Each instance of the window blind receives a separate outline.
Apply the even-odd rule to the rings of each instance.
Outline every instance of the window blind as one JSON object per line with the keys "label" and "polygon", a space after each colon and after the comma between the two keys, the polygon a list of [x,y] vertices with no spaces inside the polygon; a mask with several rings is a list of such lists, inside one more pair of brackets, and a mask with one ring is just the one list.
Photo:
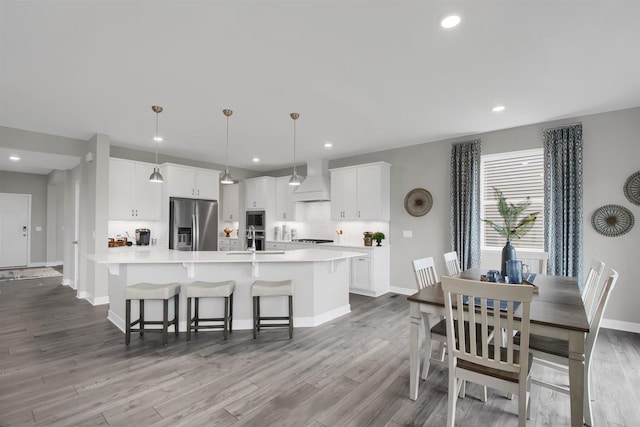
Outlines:
{"label": "window blind", "polygon": [[[503,220],[499,213],[493,187],[500,189],[509,203],[517,203],[525,200],[529,195],[531,204],[523,213],[519,219],[533,212],[539,212],[537,219],[531,230],[519,239],[513,239],[512,244],[518,248],[536,249],[543,250],[544,244],[544,223],[543,219],[544,205],[544,162],[542,149],[521,151],[482,156],[481,163],[481,218],[490,220],[502,225]],[[483,221],[481,229],[482,243],[483,248],[503,248],[506,242],[504,238]]]}

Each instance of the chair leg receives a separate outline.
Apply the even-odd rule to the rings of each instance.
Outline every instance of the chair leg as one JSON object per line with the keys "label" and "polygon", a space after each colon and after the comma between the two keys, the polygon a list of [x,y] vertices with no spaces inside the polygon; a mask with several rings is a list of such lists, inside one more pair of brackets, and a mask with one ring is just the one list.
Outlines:
{"label": "chair leg", "polygon": [[457,399],[458,392],[457,381],[455,374],[451,371],[455,371],[452,369],[450,369],[449,374],[449,383],[448,400],[447,423],[447,427],[454,427],[455,421],[455,415]]}
{"label": "chair leg", "polygon": [[293,331],[293,303],[291,294],[288,298],[289,302],[289,338],[292,339]]}
{"label": "chair leg", "polygon": [[194,329],[195,333],[198,333],[199,321],[199,298],[197,297],[195,297],[195,308],[194,325]]}
{"label": "chair leg", "polygon": [[179,336],[179,294],[175,295],[174,296],[174,321],[173,319],[174,327],[174,332],[175,336]]}
{"label": "chair leg", "polygon": [[126,321],[125,340],[125,344],[128,345],[130,344],[131,328],[131,300],[127,298],[126,303]]}
{"label": "chair leg", "polygon": [[162,342],[165,347],[168,343],[168,299],[164,299],[163,302],[163,321],[162,338]]}
{"label": "chair leg", "polygon": [[518,407],[519,424],[518,422],[519,427],[526,427],[527,413],[527,384],[526,380],[524,384],[519,384]]}
{"label": "chair leg", "polygon": [[228,336],[228,313],[229,307],[228,302],[229,304],[229,298],[225,296],[224,301],[224,306],[225,304],[224,311],[224,330],[223,334],[224,340],[227,340]]}
{"label": "chair leg", "polygon": [[466,381],[464,380],[458,380],[461,382],[459,392],[459,397],[464,399],[466,396]]}
{"label": "chair leg", "polygon": [[231,293],[229,301],[229,333],[232,333],[233,309],[233,293]]}
{"label": "chair leg", "polygon": [[253,339],[256,339],[257,337],[257,297],[254,296],[253,299]]}
{"label": "chair leg", "polygon": [[588,426],[593,426],[593,417],[591,401],[590,396],[590,355],[587,353],[586,358],[584,372],[585,372],[584,389],[583,409],[584,417],[584,423]]}
{"label": "chair leg", "polygon": [[260,302],[260,298],[258,295],[257,300],[257,310],[256,323],[257,331],[260,331],[261,322],[260,315],[261,317]]}
{"label": "chair leg", "polygon": [[187,341],[191,341],[191,320],[192,322],[191,315],[191,302],[192,298],[188,297],[187,300],[187,328],[186,335]]}
{"label": "chair leg", "polygon": [[140,331],[140,336],[143,336],[144,334],[145,323],[144,322],[144,300],[139,300],[139,311],[140,315],[139,317],[140,321],[139,325]]}

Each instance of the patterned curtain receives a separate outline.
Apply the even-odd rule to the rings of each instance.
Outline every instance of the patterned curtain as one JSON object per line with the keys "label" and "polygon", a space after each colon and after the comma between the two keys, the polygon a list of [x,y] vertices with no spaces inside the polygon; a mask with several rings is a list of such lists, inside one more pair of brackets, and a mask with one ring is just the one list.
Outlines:
{"label": "patterned curtain", "polygon": [[450,209],[451,243],[452,249],[457,252],[460,264],[462,270],[480,266],[480,166],[481,146],[480,139],[468,142],[453,144],[451,155],[451,191],[450,196],[451,204]]}
{"label": "patterned curtain", "polygon": [[544,215],[545,227],[545,251],[549,252],[548,269],[549,274],[577,277],[582,287],[583,251],[583,159],[582,124],[545,130],[543,139],[544,149],[544,174],[545,210]]}

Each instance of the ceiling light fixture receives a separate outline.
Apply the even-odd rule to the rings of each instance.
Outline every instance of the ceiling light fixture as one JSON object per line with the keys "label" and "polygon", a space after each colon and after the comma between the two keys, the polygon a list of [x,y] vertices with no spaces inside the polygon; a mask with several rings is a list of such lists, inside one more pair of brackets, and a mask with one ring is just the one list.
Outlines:
{"label": "ceiling light fixture", "polygon": [[302,181],[301,177],[297,174],[296,169],[296,120],[301,116],[297,113],[291,113],[290,116],[293,120],[294,125],[293,128],[293,173],[289,181],[289,185],[294,186],[299,186]]}
{"label": "ceiling light fixture", "polygon": [[327,148],[332,148],[333,146],[333,144],[329,142],[328,142],[324,144],[324,147]]}
{"label": "ceiling light fixture", "polygon": [[156,165],[152,174],[150,175],[149,180],[151,182],[160,183],[165,182],[159,170],[158,159],[158,142],[162,141],[162,137],[159,136],[158,129],[158,125],[159,115],[164,109],[160,106],[151,106],[152,110],[156,113],[156,126],[154,140],[156,143],[156,152],[155,161]]}
{"label": "ceiling light fixture", "polygon": [[223,109],[223,113],[226,117],[227,121],[226,144],[226,161],[225,172],[221,179],[221,184],[233,184],[234,182],[229,172],[228,163],[229,165],[229,118],[233,113],[233,111],[229,109]]}
{"label": "ceiling light fixture", "polygon": [[445,17],[441,20],[440,24],[443,28],[447,29],[455,27],[461,22],[461,20],[460,16],[453,14],[454,15],[449,15]]}
{"label": "ceiling light fixture", "polygon": [[501,112],[505,110],[505,107],[501,105],[499,105],[492,108],[492,111],[496,113]]}
{"label": "ceiling light fixture", "polygon": [[260,162],[260,158],[257,157],[253,157],[252,160],[252,162],[256,163]]}
{"label": "ceiling light fixture", "polygon": [[19,156],[15,155],[11,155],[10,157],[9,155],[9,160],[15,162],[17,162],[21,160],[21,158]]}

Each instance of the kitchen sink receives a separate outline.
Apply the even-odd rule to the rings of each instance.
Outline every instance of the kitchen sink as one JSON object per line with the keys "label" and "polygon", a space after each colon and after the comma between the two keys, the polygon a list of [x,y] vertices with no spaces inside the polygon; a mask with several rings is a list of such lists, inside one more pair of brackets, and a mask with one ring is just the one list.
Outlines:
{"label": "kitchen sink", "polygon": [[267,254],[284,254],[285,252],[286,251],[269,250],[265,250],[263,251],[254,251],[256,252],[248,251],[229,251],[228,250],[227,255],[249,255],[254,253],[258,255]]}

